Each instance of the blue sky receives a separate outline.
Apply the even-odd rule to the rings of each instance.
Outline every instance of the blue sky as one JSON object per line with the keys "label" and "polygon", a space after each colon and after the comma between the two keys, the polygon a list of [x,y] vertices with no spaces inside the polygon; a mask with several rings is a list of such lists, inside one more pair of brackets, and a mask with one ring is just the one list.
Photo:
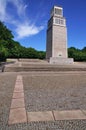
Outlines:
{"label": "blue sky", "polygon": [[7,27],[11,30],[15,38],[13,39],[20,42],[21,44],[22,45],[26,47],[32,47],[38,50],[46,50],[46,39],[47,21],[49,20],[50,16],[50,11],[53,6],[54,5],[58,5],[63,7],[64,15],[67,21],[68,39],[68,47],[74,46],[74,47],[82,49],[85,45],[86,47],[86,0],[0,0],[0,20],[4,22]]}

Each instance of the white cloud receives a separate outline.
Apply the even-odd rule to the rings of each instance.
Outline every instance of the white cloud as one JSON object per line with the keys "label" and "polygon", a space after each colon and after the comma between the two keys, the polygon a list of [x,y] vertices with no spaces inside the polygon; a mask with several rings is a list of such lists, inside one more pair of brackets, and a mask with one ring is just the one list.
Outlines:
{"label": "white cloud", "polygon": [[16,6],[19,17],[20,16],[25,13],[25,11],[28,6],[29,5],[24,4],[23,0],[10,0],[10,2],[11,2]]}
{"label": "white cloud", "polygon": [[[13,17],[7,12],[7,6],[8,2],[12,3],[16,8],[15,12],[21,17],[22,14],[24,16],[25,15],[25,11],[28,6],[27,4],[24,4],[24,0],[0,0],[0,20],[5,21],[5,22],[9,21],[10,23],[10,19]],[[8,19],[6,19],[7,16]],[[8,21],[6,21],[6,20],[7,20]]]}
{"label": "white cloud", "polygon": [[[38,33],[42,30],[43,30],[44,27],[43,26],[39,26],[39,27],[34,24],[36,23],[32,24],[34,23],[31,24],[31,22],[25,14],[25,11],[28,6],[28,5],[24,3],[24,0],[0,0],[0,20],[6,22],[10,24],[14,24],[12,25],[15,26],[15,30],[11,30],[15,32],[16,32],[17,36],[17,38],[21,38],[28,37],[32,35],[34,35]],[[12,18],[12,15],[7,12],[8,4],[8,2],[11,2],[16,8],[16,10],[15,10],[18,15],[22,20],[21,21],[16,18],[15,20],[13,16]],[[23,17],[24,16],[26,17]],[[25,18],[27,19],[24,19]]]}
{"label": "white cloud", "polygon": [[30,25],[27,23],[23,23],[25,24],[21,24],[17,26],[16,32],[18,35],[19,40],[21,38],[28,37],[32,35],[38,34],[41,30],[43,30],[44,27],[43,26],[37,27],[34,25]]}
{"label": "white cloud", "polygon": [[6,3],[7,5],[6,1],[8,0],[0,0],[0,18],[3,22],[5,20],[6,12]]}

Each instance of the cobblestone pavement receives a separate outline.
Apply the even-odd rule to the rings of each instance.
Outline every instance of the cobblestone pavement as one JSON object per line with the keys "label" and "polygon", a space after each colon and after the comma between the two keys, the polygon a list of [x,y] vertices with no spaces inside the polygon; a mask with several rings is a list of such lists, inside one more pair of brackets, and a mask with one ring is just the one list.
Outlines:
{"label": "cobblestone pavement", "polygon": [[[25,96],[25,100],[26,110],[29,111],[36,111],[55,110],[67,110],[78,109],[82,109],[86,110],[86,75],[85,73],[69,74],[70,73],[67,74],[49,73],[37,73],[39,74],[31,73],[21,73],[22,77],[23,75],[24,90]],[[8,119],[10,110],[11,102],[13,94],[16,78],[19,73],[1,73],[0,76],[0,130],[86,130],[86,120],[71,120],[67,121],[67,120],[62,121],[58,121],[40,122],[24,123],[20,124],[8,125]]]}
{"label": "cobblestone pavement", "polygon": [[[10,74],[1,73],[0,76],[0,126],[4,125],[5,127],[7,125],[8,121],[9,113],[11,102],[12,97],[13,93],[14,86],[16,78],[16,75]],[[1,127],[0,129],[1,130]]]}
{"label": "cobblestone pavement", "polygon": [[54,110],[69,110],[82,109],[86,110],[86,75],[84,74],[58,74],[54,75],[50,74],[44,75],[40,74],[36,76],[36,75],[33,74],[32,76],[28,74],[29,75],[23,75],[24,84],[26,107],[27,111],[42,111],[49,110],[47,111]]}
{"label": "cobblestone pavement", "polygon": [[75,120],[71,121],[72,120],[68,121],[61,121],[47,122],[36,122],[38,123],[34,122],[28,124],[26,123],[22,124],[24,123],[20,124],[10,125],[11,126],[5,125],[0,125],[0,130],[86,130],[86,121],[84,120]]}

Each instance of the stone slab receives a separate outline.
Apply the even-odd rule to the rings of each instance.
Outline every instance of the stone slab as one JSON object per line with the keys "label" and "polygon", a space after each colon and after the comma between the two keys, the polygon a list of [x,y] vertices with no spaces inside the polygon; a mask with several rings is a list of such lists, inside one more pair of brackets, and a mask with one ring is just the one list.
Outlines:
{"label": "stone slab", "polygon": [[20,85],[15,85],[15,89],[19,88],[23,89],[23,84],[18,84]]}
{"label": "stone slab", "polygon": [[23,91],[23,86],[21,85],[16,85],[14,89],[14,92],[23,92],[24,90]]}
{"label": "stone slab", "polygon": [[18,80],[22,80],[22,77],[17,77],[16,82]]}
{"label": "stone slab", "polygon": [[14,92],[16,93],[17,92],[23,93],[24,92],[21,88],[21,90],[16,90],[15,88]]}
{"label": "stone slab", "polygon": [[55,119],[56,120],[66,120],[79,119],[86,119],[86,116],[81,112],[83,111],[77,110],[71,110],[69,111],[53,111]]}
{"label": "stone slab", "polygon": [[13,93],[13,98],[16,99],[20,98],[24,98],[24,93],[23,92],[19,93],[21,92],[17,93],[19,92],[14,93],[16,92]]}
{"label": "stone slab", "polygon": [[25,107],[24,98],[19,98],[21,99],[12,99],[11,108],[21,108]]}
{"label": "stone slab", "polygon": [[27,113],[28,117],[28,122],[32,122],[43,121],[54,121],[53,115],[51,111],[48,111],[44,112],[29,112]]}
{"label": "stone slab", "polygon": [[23,82],[22,83],[24,82],[21,80],[16,80],[16,84],[17,83]]}
{"label": "stone slab", "polygon": [[17,80],[15,85],[23,85],[23,82],[19,81],[18,82]]}
{"label": "stone slab", "polygon": [[21,87],[15,87],[14,92],[17,91],[15,92],[19,92],[23,91],[23,88]]}
{"label": "stone slab", "polygon": [[19,123],[23,123],[27,122],[26,112],[25,108],[18,108],[16,109],[11,109],[10,112],[9,119],[8,123],[9,125]]}
{"label": "stone slab", "polygon": [[23,86],[23,83],[21,82],[16,82],[15,86]]}
{"label": "stone slab", "polygon": [[22,78],[22,75],[18,75],[17,78]]}
{"label": "stone slab", "polygon": [[17,82],[16,81],[15,86],[23,86],[23,82]]}
{"label": "stone slab", "polygon": [[16,80],[22,80],[22,76],[19,77],[19,75]]}
{"label": "stone slab", "polygon": [[23,83],[23,81],[21,80],[16,80],[16,83]]}
{"label": "stone slab", "polygon": [[86,110],[82,110],[83,113],[86,117]]}
{"label": "stone slab", "polygon": [[20,79],[20,77],[15,80],[17,81],[22,81],[22,76]]}

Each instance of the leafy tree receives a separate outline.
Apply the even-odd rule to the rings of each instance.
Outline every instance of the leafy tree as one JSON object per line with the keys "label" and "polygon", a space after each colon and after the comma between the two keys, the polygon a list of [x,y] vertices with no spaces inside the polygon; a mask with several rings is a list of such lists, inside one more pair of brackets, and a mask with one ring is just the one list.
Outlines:
{"label": "leafy tree", "polygon": [[12,41],[13,37],[12,32],[5,26],[3,22],[0,21],[0,59],[4,60],[4,58],[5,60],[7,56],[9,56],[10,49],[13,47],[13,39]]}
{"label": "leafy tree", "polygon": [[11,31],[5,26],[3,22],[0,21],[0,40],[10,41],[10,40],[14,38],[14,36],[13,36]]}
{"label": "leafy tree", "polygon": [[8,56],[8,52],[7,48],[6,48],[0,44],[0,61],[5,61]]}
{"label": "leafy tree", "polygon": [[86,48],[85,46],[82,50],[82,51],[86,53]]}
{"label": "leafy tree", "polygon": [[86,48],[85,46],[82,50],[74,48],[75,47],[72,47],[68,48],[68,57],[70,58],[74,58],[75,61],[86,61]]}
{"label": "leafy tree", "polygon": [[39,51],[38,54],[38,58],[41,59],[45,59],[46,57],[46,52],[42,51]]}

